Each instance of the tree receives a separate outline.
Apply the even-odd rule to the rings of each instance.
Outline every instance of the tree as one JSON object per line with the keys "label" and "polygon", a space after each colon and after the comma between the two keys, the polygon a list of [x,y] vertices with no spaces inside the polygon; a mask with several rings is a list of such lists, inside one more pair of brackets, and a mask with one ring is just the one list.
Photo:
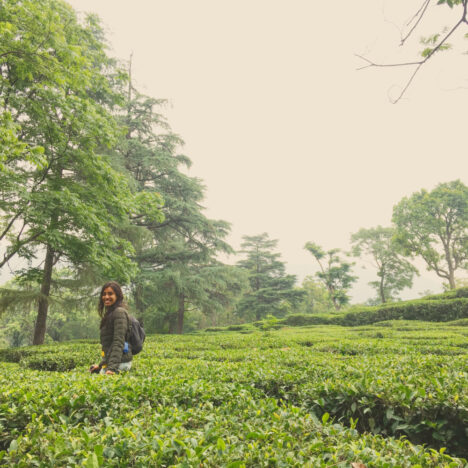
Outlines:
{"label": "tree", "polygon": [[110,167],[107,159],[100,154],[103,147],[113,145],[121,131],[110,113],[120,98],[115,85],[125,76],[106,55],[102,32],[95,17],[90,16],[80,25],[73,11],[65,2],[51,0],[15,2],[11,0],[1,5],[0,18],[6,40],[1,42],[0,95],[6,111],[18,129],[19,140],[32,148],[43,148],[43,164],[29,164],[27,159],[19,162],[16,167],[21,176],[0,195],[1,229],[0,237],[8,242],[0,266],[16,255],[34,262],[40,254],[44,259],[42,264],[23,272],[31,278],[40,278],[41,290],[35,329],[34,345],[42,343],[45,335],[48,304],[53,268],[60,262],[64,265],[94,264],[105,274],[125,282],[135,273],[132,244],[119,235],[119,229],[127,222],[128,214],[150,206],[154,217],[159,217],[160,196],[142,199],[133,196],[125,178]]}
{"label": "tree", "polygon": [[145,288],[145,295],[152,295],[150,302],[155,309],[152,315],[157,318],[157,327],[160,331],[183,334],[186,313],[196,310],[213,320],[213,316],[227,308],[231,307],[236,303],[239,296],[247,288],[247,281],[243,272],[232,266],[224,265],[218,262],[213,262],[207,265],[201,265],[185,264],[185,268],[181,265],[172,268],[168,267],[161,271],[160,275],[153,275],[155,282],[150,286]]}
{"label": "tree", "polygon": [[[368,64],[360,68],[377,67],[393,67],[397,66],[404,67],[414,67],[414,69],[398,97],[392,102],[395,103],[401,99],[411,84],[416,75],[423,66],[433,57],[435,53],[452,48],[450,42],[448,42],[455,32],[468,24],[468,0],[438,0],[436,5],[445,5],[452,9],[458,6],[459,14],[457,20],[450,28],[441,28],[442,32],[433,34],[428,37],[422,38],[421,41],[425,46],[421,53],[421,59],[402,63],[379,64],[359,55],[356,55]],[[401,38],[400,46],[404,45],[409,38],[415,31],[425,15],[432,0],[423,0],[422,4],[418,10],[412,17],[406,26],[409,29]]]}
{"label": "tree", "polygon": [[182,171],[191,166],[190,158],[178,152],[183,143],[180,137],[174,134],[160,110],[166,101],[151,98],[139,93],[133,86],[130,80],[119,120],[126,130],[110,153],[115,168],[128,174],[133,190],[138,194],[160,194],[164,200],[164,205],[161,209],[165,217],[163,222],[139,216],[133,217],[125,233],[135,249],[139,270],[131,282],[133,300],[139,319],[144,319],[150,328],[172,332],[183,333],[185,311],[195,308],[208,314],[214,314],[224,304],[231,304],[233,292],[241,288],[242,278],[238,271],[221,264],[216,258],[219,252],[231,253],[232,249],[224,240],[230,229],[229,224],[221,220],[210,220],[203,213],[204,188],[200,180],[187,175]]}
{"label": "tree", "polygon": [[411,257],[419,256],[425,261],[428,270],[433,271],[440,277],[448,281],[449,290],[455,288],[456,284],[455,272],[459,269],[468,269],[468,188],[459,180],[450,182],[442,183],[430,192],[424,189],[404,198],[394,207],[392,220],[396,227],[396,241],[403,250],[404,254]]}
{"label": "tree", "polygon": [[280,254],[272,252],[277,245],[277,240],[269,239],[267,232],[259,235],[243,237],[244,241],[241,245],[241,253],[245,254],[246,258],[238,261],[237,265],[247,271],[251,290],[243,296],[237,307],[238,313],[245,317],[253,317],[258,321],[268,315],[282,316],[290,306],[297,307],[304,293],[300,290],[293,288],[297,277],[285,274],[285,264],[280,260]]}
{"label": "tree", "polygon": [[302,290],[305,292],[303,300],[300,306],[300,310],[302,313],[311,314],[325,313],[334,307],[329,295],[328,290],[319,282],[311,276],[306,276],[302,283]]}
{"label": "tree", "polygon": [[354,256],[359,257],[363,254],[370,257],[373,265],[377,270],[378,280],[369,283],[376,291],[381,302],[384,303],[390,300],[396,300],[398,297],[398,293],[404,289],[412,286],[413,276],[417,273],[417,269],[405,259],[401,255],[393,239],[395,232],[393,228],[386,228],[379,226],[375,228],[366,229],[362,228],[351,236],[352,248],[352,252]]}
{"label": "tree", "polygon": [[[44,150],[41,146],[30,147],[27,143],[20,141],[18,135],[21,129],[19,125],[14,123],[10,112],[3,112],[0,115],[0,181],[1,193],[5,194],[14,192],[20,184],[26,183],[27,179],[25,175],[27,172],[24,167],[25,163],[31,165],[37,169],[43,168],[46,164],[46,160],[42,156]],[[0,107],[4,108],[4,104],[0,98]]]}
{"label": "tree", "polygon": [[[47,333],[44,340],[62,341],[74,339],[89,338],[99,338],[99,320],[96,311],[97,298],[96,283],[93,273],[88,270],[79,274],[73,269],[56,270],[53,274],[50,295],[48,299]],[[3,335],[7,343],[11,346],[33,345],[35,315],[37,315],[37,303],[41,296],[40,283],[33,279],[29,280],[23,276],[15,278],[0,288],[0,318],[4,331]]]}
{"label": "tree", "polygon": [[324,251],[319,245],[311,242],[307,242],[304,248],[310,252],[316,260],[320,268],[316,275],[322,282],[327,289],[331,300],[336,310],[340,310],[342,306],[349,303],[348,289],[357,278],[351,274],[352,263],[346,262],[340,258],[340,249],[332,249],[328,251]]}

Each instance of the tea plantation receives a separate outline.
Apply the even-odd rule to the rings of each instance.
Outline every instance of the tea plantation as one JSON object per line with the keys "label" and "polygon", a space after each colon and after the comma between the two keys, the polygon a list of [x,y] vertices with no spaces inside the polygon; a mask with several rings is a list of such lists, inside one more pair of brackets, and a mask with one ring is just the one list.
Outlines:
{"label": "tea plantation", "polygon": [[220,467],[322,467],[465,467],[468,454],[468,331],[465,321],[438,323],[396,320],[353,328],[325,325],[267,331],[206,333],[181,336],[150,336],[130,373],[112,376],[90,375],[86,369],[99,358],[99,344],[87,342],[76,342],[32,348],[0,350],[0,465],[21,467],[78,466],[95,467],[140,466]]}

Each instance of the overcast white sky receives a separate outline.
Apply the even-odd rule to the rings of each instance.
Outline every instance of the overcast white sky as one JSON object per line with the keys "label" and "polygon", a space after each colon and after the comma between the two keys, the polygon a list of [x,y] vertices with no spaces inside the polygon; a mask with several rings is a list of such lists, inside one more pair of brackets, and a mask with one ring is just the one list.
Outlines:
{"label": "overcast white sky", "polygon": [[[317,271],[311,255],[302,248],[308,240],[327,248],[349,248],[349,236],[360,228],[390,225],[392,208],[401,198],[423,188],[432,189],[436,184],[460,178],[467,184],[466,129],[465,113],[468,95],[467,59],[461,47],[436,57],[422,69],[401,103],[394,105],[388,100],[404,85],[412,69],[398,68],[355,70],[364,63],[354,55],[362,54],[375,61],[389,63],[415,59],[421,35],[438,32],[441,26],[450,25],[450,9],[434,5],[414,37],[405,47],[400,47],[400,30],[422,4],[422,0],[344,0],[332,2],[301,0],[74,0],[68,2],[77,10],[97,13],[105,24],[113,55],[126,60],[133,51],[133,75],[138,89],[152,97],[169,99],[171,105],[165,112],[172,127],[186,142],[184,152],[194,161],[190,174],[201,178],[206,186],[207,216],[232,222],[231,245],[239,249],[242,236],[266,232],[279,242],[279,249],[290,273],[302,278]],[[441,280],[422,269],[423,276],[405,296],[414,298],[424,289],[441,290]],[[366,284],[371,278],[357,266],[356,271],[363,279],[353,288],[353,300],[362,301],[373,295]]]}

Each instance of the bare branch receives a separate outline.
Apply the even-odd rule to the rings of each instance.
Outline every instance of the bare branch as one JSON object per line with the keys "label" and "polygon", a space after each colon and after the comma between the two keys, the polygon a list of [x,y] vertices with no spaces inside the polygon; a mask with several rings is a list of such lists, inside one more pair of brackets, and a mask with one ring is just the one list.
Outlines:
{"label": "bare branch", "polygon": [[427,7],[426,1],[428,3],[431,1],[429,0],[424,0],[423,4],[413,16],[406,24],[408,27],[418,16],[424,8],[424,11]]}
{"label": "bare branch", "polygon": [[356,69],[359,70],[371,67],[399,67],[404,66],[419,65],[425,61],[426,60],[422,60],[413,62],[407,62],[388,64],[379,64],[372,61],[358,54],[354,55],[368,63],[368,65]]}
{"label": "bare branch", "polygon": [[429,5],[430,1],[431,0],[425,0],[423,4],[418,11],[407,24],[408,25],[416,18],[417,18],[416,22],[410,30],[406,35],[406,36],[401,39],[400,46],[403,46],[406,41],[411,35],[418,25],[422,19]]}
{"label": "bare branch", "polygon": [[399,95],[396,99],[390,101],[394,104],[398,102],[403,96],[411,84],[416,75],[424,63],[425,62],[423,62],[419,64],[415,70]]}

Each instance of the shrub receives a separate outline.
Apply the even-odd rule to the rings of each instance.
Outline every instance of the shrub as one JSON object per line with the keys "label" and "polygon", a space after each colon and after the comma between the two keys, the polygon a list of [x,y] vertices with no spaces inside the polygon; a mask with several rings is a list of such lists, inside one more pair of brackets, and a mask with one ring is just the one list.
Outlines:
{"label": "shrub", "polygon": [[366,308],[357,311],[349,312],[340,317],[335,318],[337,324],[347,326],[352,326],[365,325],[381,321],[405,319],[406,320],[416,320],[438,322],[446,322],[464,318],[468,318],[468,298],[459,298],[450,300],[420,300],[410,301]]}
{"label": "shrub", "polygon": [[236,325],[231,325],[227,327],[227,330],[232,331],[238,331],[245,330],[251,327],[250,326],[249,324],[238,324]]}
{"label": "shrub", "polygon": [[295,326],[320,325],[328,324],[332,324],[334,317],[326,315],[308,314],[292,314],[287,316],[281,321],[284,325]]}
{"label": "shrub", "polygon": [[436,300],[449,299],[464,298],[468,298],[468,287],[461,287],[463,288],[459,288],[447,291],[443,293],[431,295],[424,297],[423,300]]}
{"label": "shrub", "polygon": [[47,371],[54,371],[59,372],[68,371],[74,369],[78,364],[77,360],[73,357],[60,355],[56,354],[50,354],[45,356],[32,356],[25,358],[20,361],[20,365],[27,367],[31,369]]}

